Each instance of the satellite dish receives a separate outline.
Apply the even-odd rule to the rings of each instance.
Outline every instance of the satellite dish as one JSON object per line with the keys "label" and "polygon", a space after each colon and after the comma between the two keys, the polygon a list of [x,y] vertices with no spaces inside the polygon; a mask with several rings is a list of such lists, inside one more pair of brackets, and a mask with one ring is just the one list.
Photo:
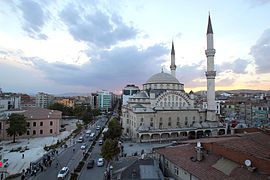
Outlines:
{"label": "satellite dish", "polygon": [[245,165],[249,167],[251,166],[251,160],[247,159],[246,161],[245,159]]}
{"label": "satellite dish", "polygon": [[199,142],[197,142],[197,148],[201,148],[201,143]]}

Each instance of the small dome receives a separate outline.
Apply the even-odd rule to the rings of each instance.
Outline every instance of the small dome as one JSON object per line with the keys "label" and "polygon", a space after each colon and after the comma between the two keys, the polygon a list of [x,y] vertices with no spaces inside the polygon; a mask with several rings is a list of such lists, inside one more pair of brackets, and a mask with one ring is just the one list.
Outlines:
{"label": "small dome", "polygon": [[146,84],[161,83],[177,84],[180,84],[178,80],[173,76],[172,75],[167,73],[162,72],[157,74],[156,74],[150,77],[146,83]]}

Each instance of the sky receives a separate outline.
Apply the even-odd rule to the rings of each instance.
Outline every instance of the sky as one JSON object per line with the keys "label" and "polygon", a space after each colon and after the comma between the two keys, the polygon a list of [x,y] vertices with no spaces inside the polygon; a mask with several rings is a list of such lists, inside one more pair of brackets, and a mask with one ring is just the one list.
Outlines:
{"label": "sky", "polygon": [[270,90],[270,84],[270,0],[229,0],[225,1],[211,0],[198,1],[170,0],[138,0],[134,1],[122,0],[63,0],[59,1],[51,0],[42,1],[38,0],[0,0],[0,86],[3,91],[30,93],[45,92],[54,94],[69,93],[88,93],[100,90],[107,90],[118,93],[128,84],[134,84],[141,87],[152,75],[161,72],[162,67],[166,73],[170,73],[170,53],[172,40],[174,41],[176,57],[176,75],[179,81],[184,84],[186,91],[192,91],[206,90],[206,59],[205,55],[206,43],[206,31],[209,12],[211,16],[216,53],[215,57],[216,85],[216,90],[247,89],[255,89]]}

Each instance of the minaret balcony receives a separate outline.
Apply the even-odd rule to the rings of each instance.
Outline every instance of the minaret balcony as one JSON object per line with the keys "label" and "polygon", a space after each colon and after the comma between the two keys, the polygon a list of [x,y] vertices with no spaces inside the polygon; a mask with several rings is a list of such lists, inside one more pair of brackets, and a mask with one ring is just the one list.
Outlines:
{"label": "minaret balcony", "polygon": [[216,73],[216,71],[206,71],[205,74],[208,80],[209,79],[215,79]]}
{"label": "minaret balcony", "polygon": [[212,56],[214,56],[216,52],[216,50],[214,49],[208,49],[204,51],[206,52],[205,53],[207,57]]}
{"label": "minaret balcony", "polygon": [[176,65],[170,65],[170,69],[175,70],[176,69]]}

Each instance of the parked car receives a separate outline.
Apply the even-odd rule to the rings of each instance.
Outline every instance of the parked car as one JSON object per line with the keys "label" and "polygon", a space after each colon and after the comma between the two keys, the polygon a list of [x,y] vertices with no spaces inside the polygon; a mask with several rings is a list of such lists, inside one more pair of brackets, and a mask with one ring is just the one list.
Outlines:
{"label": "parked car", "polygon": [[80,138],[76,141],[79,143],[81,143],[85,140],[84,139],[83,137],[78,137]]}
{"label": "parked car", "polygon": [[103,140],[101,138],[99,141],[99,145],[103,145]]}
{"label": "parked car", "polygon": [[102,167],[104,164],[104,159],[103,158],[99,158],[97,164],[98,167]]}
{"label": "parked car", "polygon": [[96,130],[100,130],[100,126],[98,126],[97,125]]}
{"label": "parked car", "polygon": [[59,172],[57,178],[60,179],[64,179],[67,175],[69,172],[69,168],[67,167],[63,167]]}
{"label": "parked car", "polygon": [[91,158],[87,164],[87,169],[93,168],[94,166],[94,160],[92,159]]}
{"label": "parked car", "polygon": [[86,149],[87,146],[85,142],[81,147],[82,150]]}

